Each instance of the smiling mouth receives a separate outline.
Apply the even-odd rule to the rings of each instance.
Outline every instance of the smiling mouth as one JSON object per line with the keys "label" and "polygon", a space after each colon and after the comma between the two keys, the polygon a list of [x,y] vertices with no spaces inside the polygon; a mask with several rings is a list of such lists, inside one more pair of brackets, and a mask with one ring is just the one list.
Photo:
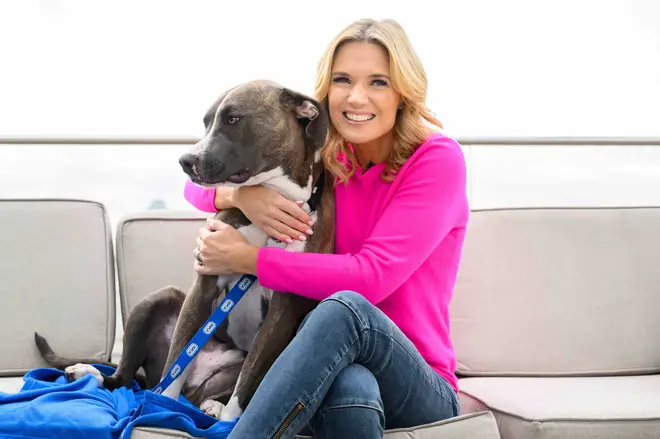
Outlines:
{"label": "smiling mouth", "polygon": [[232,175],[227,178],[227,181],[238,184],[243,183],[248,180],[251,176],[251,172],[247,169],[244,169]]}
{"label": "smiling mouth", "polygon": [[359,123],[363,122],[367,122],[375,118],[375,114],[359,114],[348,112],[344,112],[341,114],[343,114],[345,118],[352,122],[357,122]]}

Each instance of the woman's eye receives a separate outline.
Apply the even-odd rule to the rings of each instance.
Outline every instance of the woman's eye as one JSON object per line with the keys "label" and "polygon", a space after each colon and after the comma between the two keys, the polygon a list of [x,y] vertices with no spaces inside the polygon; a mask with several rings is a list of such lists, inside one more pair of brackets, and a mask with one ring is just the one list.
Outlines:
{"label": "woman's eye", "polygon": [[374,80],[374,85],[381,86],[386,86],[388,85],[386,81],[382,80]]}
{"label": "woman's eye", "polygon": [[342,82],[348,82],[348,78],[342,77],[335,77],[334,79],[333,77],[333,82],[339,83]]}
{"label": "woman's eye", "polygon": [[229,124],[233,124],[239,121],[239,117],[235,116],[228,116],[227,119],[227,123]]}

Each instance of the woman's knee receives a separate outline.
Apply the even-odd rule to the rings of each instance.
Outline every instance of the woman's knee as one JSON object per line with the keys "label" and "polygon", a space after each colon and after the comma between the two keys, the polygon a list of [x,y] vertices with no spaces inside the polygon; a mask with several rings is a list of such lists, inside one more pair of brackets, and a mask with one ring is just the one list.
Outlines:
{"label": "woman's knee", "polygon": [[349,290],[343,290],[335,293],[323,300],[321,304],[339,303],[343,304],[346,309],[349,309],[356,313],[367,313],[375,309],[375,306],[361,294],[357,292]]}
{"label": "woman's knee", "polygon": [[334,299],[343,300],[358,300],[356,301],[366,300],[363,295],[362,295],[356,291],[348,290],[341,290],[329,296],[326,300]]}
{"label": "woman's knee", "polygon": [[[368,317],[375,307],[368,300],[358,293],[350,290],[344,290],[335,293],[320,302],[315,309],[310,312],[303,320],[297,331],[299,332],[304,328],[311,319],[321,324],[331,322],[336,329],[337,322],[344,321],[347,325],[340,327],[347,330],[363,328],[370,317]],[[349,324],[351,322],[355,324]]]}

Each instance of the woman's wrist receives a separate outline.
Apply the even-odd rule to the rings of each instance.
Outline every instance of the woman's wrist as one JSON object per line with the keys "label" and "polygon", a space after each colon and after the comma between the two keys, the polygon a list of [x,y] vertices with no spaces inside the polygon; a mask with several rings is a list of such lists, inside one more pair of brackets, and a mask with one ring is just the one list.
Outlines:
{"label": "woman's wrist", "polygon": [[258,247],[252,245],[245,243],[247,244],[242,245],[237,252],[236,263],[235,271],[240,272],[238,273],[257,275],[257,261],[259,249]]}
{"label": "woman's wrist", "polygon": [[215,189],[214,204],[215,207],[218,211],[235,207],[234,200],[234,196],[235,188],[231,187],[220,187]]}

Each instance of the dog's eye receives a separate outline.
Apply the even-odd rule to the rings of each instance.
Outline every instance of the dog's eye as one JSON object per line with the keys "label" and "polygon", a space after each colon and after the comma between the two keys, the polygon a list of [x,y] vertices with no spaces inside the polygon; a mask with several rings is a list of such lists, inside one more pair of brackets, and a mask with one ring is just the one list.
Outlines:
{"label": "dog's eye", "polygon": [[228,116],[226,120],[228,124],[233,124],[237,122],[238,122],[239,118],[240,117],[234,116]]}

